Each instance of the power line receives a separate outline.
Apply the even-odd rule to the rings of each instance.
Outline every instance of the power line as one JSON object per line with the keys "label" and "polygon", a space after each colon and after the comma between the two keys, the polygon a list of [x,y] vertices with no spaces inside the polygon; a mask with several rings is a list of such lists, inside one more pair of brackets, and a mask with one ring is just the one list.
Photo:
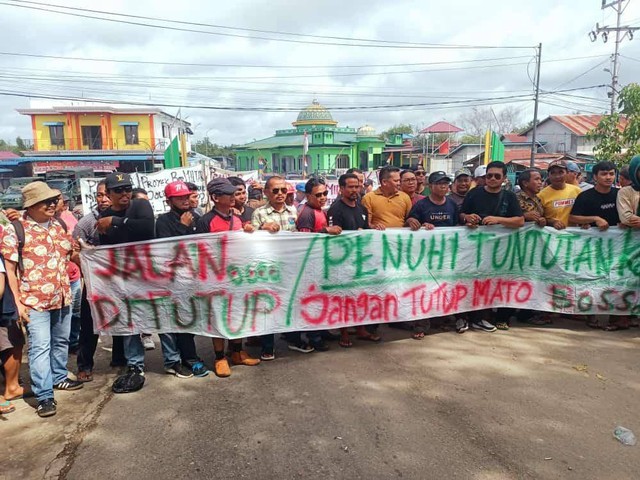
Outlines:
{"label": "power line", "polygon": [[[229,37],[302,44],[372,48],[413,49],[523,49],[534,48],[530,46],[498,46],[476,45],[433,44],[425,43],[397,42],[392,41],[368,39],[352,39],[348,37],[333,37],[335,38],[358,42],[370,42],[368,43],[353,43],[318,41],[236,34],[219,32],[145,23],[137,21],[106,18],[98,15],[107,15],[149,21],[198,26],[205,26],[211,28],[223,28],[239,30],[239,28],[219,26],[207,24],[201,24],[157,17],[140,16],[111,12],[20,0],[12,0],[13,3],[0,2],[0,5],[53,13],[70,16],[145,27]],[[286,32],[270,32],[271,34],[286,35],[301,37],[324,38],[332,38],[324,36],[316,36]],[[243,31],[269,32],[247,29]],[[49,7],[59,8],[65,10],[56,10]]]}

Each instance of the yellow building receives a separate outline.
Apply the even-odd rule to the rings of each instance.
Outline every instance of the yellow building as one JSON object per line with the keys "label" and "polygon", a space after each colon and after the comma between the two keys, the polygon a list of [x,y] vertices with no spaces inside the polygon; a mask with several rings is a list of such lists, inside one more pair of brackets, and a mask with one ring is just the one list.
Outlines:
{"label": "yellow building", "polygon": [[[116,106],[73,102],[73,104],[61,105],[32,104],[31,108],[16,110],[21,114],[30,116],[31,122],[34,148],[32,152],[24,152],[30,161],[30,174],[37,175],[53,169],[68,168],[72,166],[90,166],[96,171],[112,171],[116,169],[123,171],[152,171],[162,165],[165,151],[175,137],[184,132],[190,134],[190,124],[157,108],[147,107]],[[187,139],[187,152],[191,149]]]}

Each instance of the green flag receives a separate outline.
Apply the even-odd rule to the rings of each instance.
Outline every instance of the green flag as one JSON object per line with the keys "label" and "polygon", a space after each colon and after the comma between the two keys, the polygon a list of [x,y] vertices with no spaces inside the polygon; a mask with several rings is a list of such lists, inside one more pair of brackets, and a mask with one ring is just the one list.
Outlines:
{"label": "green flag", "polygon": [[491,161],[504,161],[504,155],[505,149],[504,145],[501,141],[499,135],[492,131],[491,138],[491,142],[490,157]]}
{"label": "green flag", "polygon": [[178,137],[176,136],[171,142],[169,146],[164,153],[164,166],[166,169],[173,168],[181,167],[180,151]]}

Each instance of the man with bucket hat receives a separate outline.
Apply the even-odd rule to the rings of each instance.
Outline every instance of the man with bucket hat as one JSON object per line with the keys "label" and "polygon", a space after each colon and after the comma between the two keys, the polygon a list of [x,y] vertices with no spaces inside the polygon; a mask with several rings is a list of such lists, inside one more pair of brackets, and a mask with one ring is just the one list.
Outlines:
{"label": "man with bucket hat", "polygon": [[71,294],[67,266],[73,253],[73,239],[64,226],[55,218],[56,208],[61,196],[60,191],[52,189],[44,182],[33,182],[22,188],[24,214],[4,230],[0,250],[7,264],[7,280],[15,299],[20,321],[25,325],[29,334],[29,361],[32,389],[38,404],[36,411],[40,417],[48,417],[56,414],[57,404],[54,398],[54,390],[76,390],[83,387],[83,383],[67,378],[68,347],[71,321]]}

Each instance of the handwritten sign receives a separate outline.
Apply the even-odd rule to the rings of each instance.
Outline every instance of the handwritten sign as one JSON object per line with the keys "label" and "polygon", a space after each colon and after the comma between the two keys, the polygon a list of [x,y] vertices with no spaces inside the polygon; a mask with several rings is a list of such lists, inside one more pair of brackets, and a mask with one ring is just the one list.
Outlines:
{"label": "handwritten sign", "polygon": [[[238,176],[248,183],[258,179],[258,171],[229,171],[207,165],[181,168],[166,169],[153,173],[132,173],[131,177],[135,188],[144,188],[148,193],[149,199],[156,215],[166,212],[169,208],[165,200],[164,189],[168,183],[178,180],[193,183],[198,186],[201,205],[205,205],[207,201],[206,185],[212,178],[221,177]],[[83,210],[84,214],[90,213],[97,203],[95,198],[97,185],[101,179],[97,178],[80,179]]]}
{"label": "handwritten sign", "polygon": [[569,229],[562,231],[528,226],[517,231],[493,226],[471,230],[461,227],[412,232],[406,229],[348,232],[338,236],[304,233],[230,232],[158,240],[82,251],[81,257],[96,331],[117,335],[145,332],[183,332],[231,338],[278,332],[323,329],[435,317],[498,307],[512,307],[561,313],[627,315],[640,313],[640,232],[613,228],[606,232]]}

